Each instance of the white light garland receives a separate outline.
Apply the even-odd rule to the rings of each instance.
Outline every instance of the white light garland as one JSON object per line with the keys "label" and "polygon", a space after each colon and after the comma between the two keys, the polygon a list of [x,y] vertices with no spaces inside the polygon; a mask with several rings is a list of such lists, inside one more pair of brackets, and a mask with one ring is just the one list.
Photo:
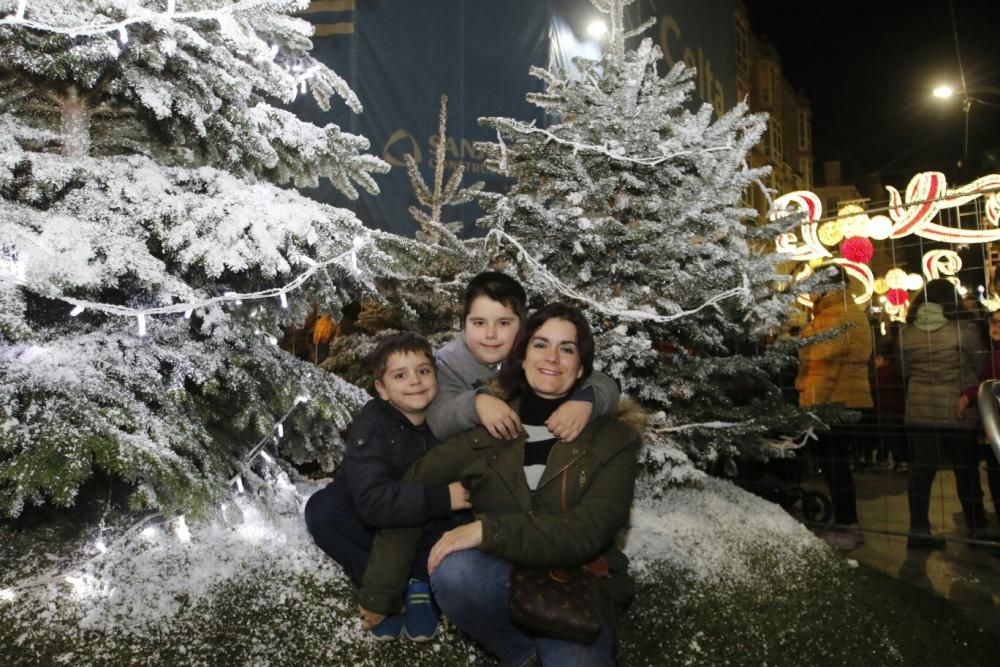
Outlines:
{"label": "white light garland", "polygon": [[351,249],[333,258],[319,262],[304,256],[298,258],[304,263],[308,264],[309,268],[294,279],[281,287],[249,293],[225,292],[222,296],[214,297],[200,301],[143,309],[91,301],[69,297],[55,297],[73,306],[71,315],[76,316],[86,310],[122,317],[133,317],[137,319],[138,335],[144,336],[146,332],[146,316],[169,314],[183,314],[186,319],[191,317],[193,312],[214,305],[228,303],[242,305],[243,301],[251,301],[278,298],[283,308],[287,308],[287,293],[296,290],[320,270],[335,264],[340,265],[357,277],[360,273],[357,257],[357,252],[370,242],[370,236],[354,238]]}
{"label": "white light garland", "polygon": [[753,423],[749,421],[739,422],[710,421],[710,422],[683,424],[684,425],[657,427],[652,429],[653,432],[658,434],[674,432],[681,432],[696,429],[710,429],[719,430],[732,428]]}
{"label": "white light garland", "polygon": [[0,25],[17,25],[41,31],[77,37],[117,32],[123,42],[127,41],[127,27],[139,23],[151,23],[162,19],[175,20],[195,19],[200,20],[218,20],[240,12],[252,10],[262,5],[270,4],[270,0],[243,0],[217,9],[182,12],[177,12],[175,0],[167,0],[165,11],[157,12],[148,10],[115,22],[84,24],[73,26],[60,26],[24,18],[28,4],[27,0],[19,0],[16,13],[0,18]]}
{"label": "white light garland", "polygon": [[[661,154],[648,157],[633,157],[610,151],[607,147],[562,139],[550,131],[530,125],[517,124],[509,124],[510,129],[520,134],[540,134],[546,137],[546,143],[551,142],[572,148],[574,153],[581,152],[603,155],[615,161],[644,166],[656,166],[662,163],[675,158],[690,155],[732,150],[732,145],[724,145],[695,150]],[[501,144],[501,163],[506,164],[506,151]]]}
{"label": "white light garland", "polygon": [[[18,591],[56,583],[67,582],[71,584],[77,594],[83,594],[90,587],[86,577],[76,577],[72,573],[58,572],[52,572],[27,579],[17,584],[0,589],[0,603],[5,602],[11,603],[16,600]],[[156,529],[148,524],[155,521],[161,521],[165,518],[159,513],[153,513],[142,518],[127,529],[116,541],[123,541],[130,535],[137,532],[145,539],[153,539],[156,534]],[[269,463],[273,463],[275,459],[262,450],[266,443],[277,440],[270,434],[260,440],[244,459],[245,464],[251,463],[258,455]],[[188,543],[191,539],[191,534],[183,514],[171,520],[174,534],[181,543]],[[298,406],[309,401],[310,397],[305,394],[299,394],[293,404],[276,423],[273,430],[283,433],[283,423]],[[82,566],[98,561],[112,550],[100,536],[94,543],[96,554],[84,562]],[[238,474],[228,482],[241,494],[245,491],[241,476]]]}
{"label": "white light garland", "polygon": [[491,240],[505,240],[517,249],[520,257],[531,266],[534,271],[543,278],[556,290],[565,296],[587,304],[596,311],[606,315],[634,321],[648,321],[662,324],[671,322],[696,313],[705,308],[734,297],[742,297],[744,301],[750,301],[752,297],[748,279],[744,274],[742,286],[724,291],[712,297],[696,308],[667,316],[640,310],[619,310],[608,307],[587,297],[561,281],[530,255],[526,249],[512,236],[498,229],[492,229],[487,236],[487,243]]}

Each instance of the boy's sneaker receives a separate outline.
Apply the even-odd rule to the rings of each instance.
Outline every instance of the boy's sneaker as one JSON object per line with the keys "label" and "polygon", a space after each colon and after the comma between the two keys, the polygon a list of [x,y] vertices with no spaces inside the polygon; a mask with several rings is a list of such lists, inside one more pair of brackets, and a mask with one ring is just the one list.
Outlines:
{"label": "boy's sneaker", "polygon": [[387,617],[370,631],[371,636],[376,640],[381,642],[385,642],[397,640],[403,632],[404,622],[403,614],[392,614]]}
{"label": "boy's sneaker", "polygon": [[403,631],[410,640],[420,642],[431,640],[436,634],[439,628],[440,614],[432,598],[430,586],[428,582],[411,579],[406,596],[404,611],[404,626]]}

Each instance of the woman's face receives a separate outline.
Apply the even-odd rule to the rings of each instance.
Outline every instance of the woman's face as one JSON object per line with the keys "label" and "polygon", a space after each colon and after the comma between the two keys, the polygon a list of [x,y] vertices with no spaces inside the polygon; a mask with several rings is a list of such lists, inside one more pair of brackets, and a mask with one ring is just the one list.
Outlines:
{"label": "woman's face", "polygon": [[988,323],[989,321],[989,330],[991,339],[995,342],[1000,342],[1000,311],[989,314]]}
{"label": "woman's face", "polygon": [[530,337],[522,365],[528,385],[541,397],[552,399],[567,395],[577,380],[582,376],[583,370],[577,344],[577,332],[574,324],[565,320],[552,318],[545,321]]}

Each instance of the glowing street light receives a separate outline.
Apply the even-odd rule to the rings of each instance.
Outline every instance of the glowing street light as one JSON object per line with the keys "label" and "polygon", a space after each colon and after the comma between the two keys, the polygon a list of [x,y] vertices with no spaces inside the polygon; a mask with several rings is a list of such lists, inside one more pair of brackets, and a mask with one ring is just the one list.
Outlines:
{"label": "glowing street light", "polygon": [[587,33],[593,38],[598,40],[604,37],[608,30],[607,24],[601,20],[594,20],[587,26]]}
{"label": "glowing street light", "polygon": [[950,97],[954,94],[954,90],[951,86],[947,85],[939,85],[933,89],[932,94],[935,98],[945,99]]}

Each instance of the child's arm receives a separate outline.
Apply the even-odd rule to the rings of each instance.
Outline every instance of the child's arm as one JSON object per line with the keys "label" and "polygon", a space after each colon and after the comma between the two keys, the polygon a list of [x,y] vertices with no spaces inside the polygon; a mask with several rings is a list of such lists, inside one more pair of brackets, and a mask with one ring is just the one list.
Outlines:
{"label": "child's arm", "polygon": [[443,440],[479,425],[479,419],[476,408],[476,390],[470,386],[452,369],[439,361],[436,365],[438,392],[427,413],[427,423],[437,438]]}
{"label": "child's arm", "polygon": [[616,382],[601,371],[594,371],[584,384],[558,409],[546,420],[546,426],[557,437],[569,443],[579,435],[589,422],[598,417],[610,414],[616,406],[621,395]]}
{"label": "child's arm", "polygon": [[490,395],[484,387],[474,388],[454,370],[439,361],[437,365],[438,394],[428,410],[427,421],[432,431],[439,439],[444,440],[482,424],[495,437],[506,439],[514,438],[521,430],[520,418],[506,403]]}

